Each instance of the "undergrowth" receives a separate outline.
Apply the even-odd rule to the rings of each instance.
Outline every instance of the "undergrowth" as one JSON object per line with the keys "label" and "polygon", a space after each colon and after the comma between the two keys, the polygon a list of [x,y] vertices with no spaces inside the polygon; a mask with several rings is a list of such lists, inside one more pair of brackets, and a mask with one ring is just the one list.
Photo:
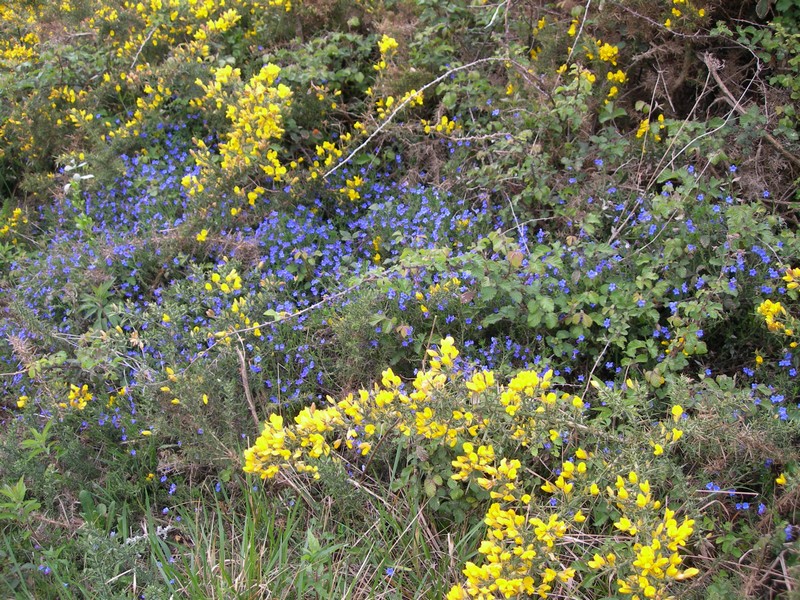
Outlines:
{"label": "undergrowth", "polygon": [[0,9],[0,439],[0,587],[4,596],[26,598],[643,598],[791,598],[798,584],[798,285],[797,190],[798,4],[794,1],[552,2],[200,0],[111,1],[63,0],[59,3],[12,2]]}

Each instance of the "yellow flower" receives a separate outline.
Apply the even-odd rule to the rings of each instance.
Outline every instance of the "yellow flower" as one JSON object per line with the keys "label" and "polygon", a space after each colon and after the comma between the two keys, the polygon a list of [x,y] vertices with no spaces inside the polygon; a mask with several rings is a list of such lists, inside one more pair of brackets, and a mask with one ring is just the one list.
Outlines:
{"label": "yellow flower", "polygon": [[28,396],[24,395],[18,397],[17,404],[18,408],[24,408],[29,400]]}
{"label": "yellow flower", "polygon": [[782,486],[786,484],[787,483],[787,479],[785,473],[782,472],[775,480],[777,484]]}
{"label": "yellow flower", "polygon": [[578,23],[575,19],[571,23],[567,33],[570,37],[574,37],[575,36],[577,32],[577,28],[576,27]]}
{"label": "yellow flower", "polygon": [[699,569],[692,567],[676,575],[675,578],[678,581],[682,581],[689,578],[693,577],[699,573]]}
{"label": "yellow flower", "polygon": [[482,371],[474,374],[471,380],[466,383],[466,387],[474,393],[480,393],[484,391],[495,383],[494,375],[492,371]]}
{"label": "yellow flower", "polygon": [[612,65],[616,66],[616,62],[618,57],[618,48],[607,43],[604,43],[598,50],[599,57],[602,61],[611,63]]}
{"label": "yellow flower", "polygon": [[671,413],[674,421],[677,423],[680,419],[684,411],[681,405],[674,405],[671,410]]}
{"label": "yellow flower", "polygon": [[637,138],[641,138],[645,136],[649,132],[650,124],[649,117],[641,121],[638,129],[636,135]]}
{"label": "yellow flower", "polygon": [[398,42],[393,38],[384,34],[382,38],[378,43],[379,50],[382,55],[384,55],[392,51],[396,50],[399,46]]}
{"label": "yellow flower", "polygon": [[622,70],[618,70],[615,72],[608,72],[606,77],[609,81],[620,84],[624,84],[626,82],[627,78],[626,74]]}
{"label": "yellow flower", "polygon": [[451,589],[446,596],[446,600],[464,600],[468,597],[462,587],[458,585],[451,587]]}
{"label": "yellow flower", "polygon": [[593,569],[598,569],[606,565],[606,560],[599,554],[595,553],[593,559],[589,560],[587,563],[588,566]]}
{"label": "yellow flower", "polygon": [[196,239],[199,242],[205,242],[208,234],[208,230],[206,229],[202,229],[200,233],[197,234]]}

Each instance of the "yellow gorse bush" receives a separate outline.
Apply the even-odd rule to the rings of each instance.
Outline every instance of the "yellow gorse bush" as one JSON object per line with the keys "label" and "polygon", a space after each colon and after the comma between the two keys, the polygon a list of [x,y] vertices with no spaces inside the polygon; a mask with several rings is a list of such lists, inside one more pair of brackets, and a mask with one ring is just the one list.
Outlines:
{"label": "yellow gorse bush", "polygon": [[[319,480],[322,461],[341,465],[357,463],[388,439],[412,438],[428,452],[440,448],[450,449],[453,456],[449,478],[490,501],[483,519],[488,528],[478,550],[482,560],[464,564],[462,580],[452,587],[446,598],[508,598],[526,594],[543,598],[561,596],[589,570],[606,572],[619,594],[635,599],[670,598],[670,587],[698,573],[696,567],[684,568],[682,552],[694,531],[694,520],[659,501],[649,481],[634,471],[616,474],[603,454],[577,446],[567,456],[566,447],[578,443],[585,430],[586,405],[581,397],[553,390],[553,372],[521,371],[505,385],[498,385],[492,371],[460,372],[455,364],[459,353],[451,336],[427,351],[428,367],[418,372],[408,389],[391,369],[384,371],[380,382],[337,401],[329,397],[327,407],[309,406],[288,422],[279,413],[270,416],[256,442],[244,452],[244,471],[266,479],[298,472]],[[659,453],[643,452],[653,462],[681,437],[682,431],[670,426],[685,416],[677,404],[658,427]],[[526,458],[548,448],[561,459],[549,478],[534,479]],[[599,531],[587,517],[602,502],[615,519]]]}
{"label": "yellow gorse bush", "polygon": [[285,85],[277,82],[281,68],[271,63],[264,66],[246,82],[242,82],[240,70],[229,65],[211,71],[214,79],[205,82],[199,79],[195,82],[204,91],[204,96],[195,100],[194,105],[204,110],[223,110],[231,128],[224,133],[218,151],[221,158],[219,162],[212,158],[211,150],[200,140],[195,141],[196,148],[193,152],[196,162],[201,168],[201,175],[184,178],[183,184],[193,196],[203,191],[209,183],[219,177],[226,178],[254,171],[275,181],[280,181],[288,171],[282,163],[273,144],[283,136],[283,115],[291,104],[292,91]]}

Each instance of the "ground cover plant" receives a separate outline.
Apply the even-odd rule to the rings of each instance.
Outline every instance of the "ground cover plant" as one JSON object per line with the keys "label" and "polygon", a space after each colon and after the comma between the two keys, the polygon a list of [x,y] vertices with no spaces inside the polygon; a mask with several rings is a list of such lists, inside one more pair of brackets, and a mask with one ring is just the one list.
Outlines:
{"label": "ground cover plant", "polygon": [[793,0],[604,2],[369,0],[153,0],[145,1],[6,2],[0,18],[0,579],[4,598],[463,598],[690,599],[795,597],[798,587],[800,242],[797,237],[799,4]]}

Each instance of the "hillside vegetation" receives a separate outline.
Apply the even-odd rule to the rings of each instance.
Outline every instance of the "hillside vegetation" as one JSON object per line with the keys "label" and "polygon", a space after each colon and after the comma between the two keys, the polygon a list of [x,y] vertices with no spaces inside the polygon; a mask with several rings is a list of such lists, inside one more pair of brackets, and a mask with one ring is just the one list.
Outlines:
{"label": "hillside vegetation", "polygon": [[789,598],[798,594],[800,518],[800,240],[797,235],[800,170],[800,0],[503,0],[9,0],[0,9],[0,596],[11,598],[355,598],[568,598],[578,600]]}

